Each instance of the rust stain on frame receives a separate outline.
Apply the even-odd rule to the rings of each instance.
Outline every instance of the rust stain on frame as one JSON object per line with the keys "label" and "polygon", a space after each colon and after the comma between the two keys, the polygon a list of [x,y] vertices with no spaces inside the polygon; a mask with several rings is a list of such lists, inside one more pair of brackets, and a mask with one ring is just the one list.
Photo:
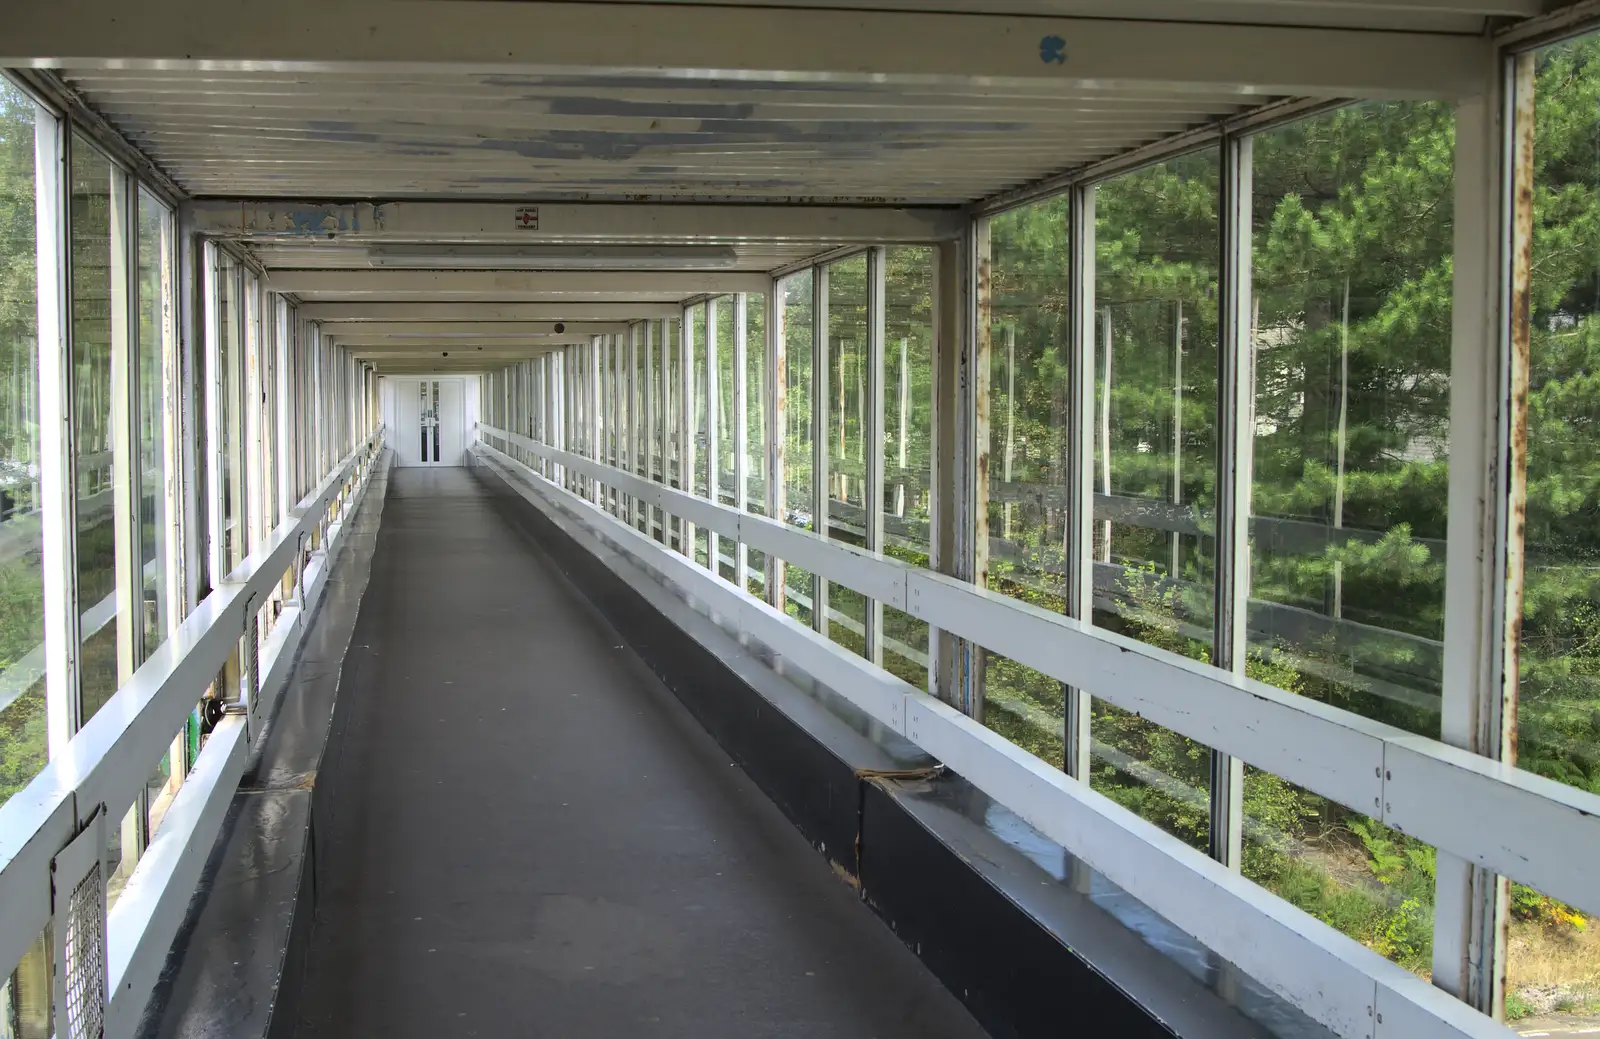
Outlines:
{"label": "rust stain on frame", "polygon": [[1508,378],[1509,428],[1505,569],[1506,582],[1503,681],[1500,710],[1480,720],[1483,751],[1514,765],[1516,760],[1516,726],[1526,559],[1525,542],[1529,437],[1529,392],[1531,357],[1531,302],[1535,127],[1535,60],[1532,53],[1522,53],[1516,60],[1513,88],[1515,97],[1511,178],[1510,295],[1508,306],[1510,353]]}

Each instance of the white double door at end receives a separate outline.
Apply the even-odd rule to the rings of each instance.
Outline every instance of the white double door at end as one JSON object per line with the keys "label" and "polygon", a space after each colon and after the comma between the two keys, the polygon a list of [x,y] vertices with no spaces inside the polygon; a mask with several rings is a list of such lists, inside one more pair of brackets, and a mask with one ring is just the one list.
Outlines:
{"label": "white double door at end", "polygon": [[402,466],[460,466],[466,439],[463,379],[422,378],[395,381],[396,427],[391,442],[395,445],[398,464]]}

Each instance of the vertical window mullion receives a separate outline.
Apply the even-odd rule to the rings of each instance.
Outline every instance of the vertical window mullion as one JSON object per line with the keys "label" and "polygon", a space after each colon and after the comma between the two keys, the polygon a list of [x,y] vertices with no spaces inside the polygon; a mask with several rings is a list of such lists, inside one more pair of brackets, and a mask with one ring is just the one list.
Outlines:
{"label": "vertical window mullion", "polygon": [[[747,367],[748,297],[744,292],[734,296],[733,384],[732,389],[733,408],[731,418],[733,424],[734,506],[741,513],[748,511],[748,374]],[[742,590],[748,589],[748,566],[746,545],[741,538],[733,547],[735,563],[735,584]]]}
{"label": "vertical window mullion", "polygon": [[[586,360],[587,382],[585,397],[587,411],[586,415],[587,453],[591,460],[601,462],[604,458],[601,442],[602,423],[601,408],[604,394],[600,385],[603,371],[601,356],[603,338],[593,336],[586,348],[587,354]],[[590,499],[599,505],[603,503],[604,488],[599,480],[593,478],[590,482]]]}
{"label": "vertical window mullion", "polygon": [[[1532,313],[1526,296],[1518,308],[1514,287],[1531,292],[1535,198],[1534,55],[1528,52],[1508,58],[1496,89],[1456,105],[1446,565],[1439,739],[1498,761],[1508,751],[1519,679],[1516,656],[1520,640],[1508,636],[1522,620],[1523,547],[1520,522],[1514,534],[1511,519],[1525,520],[1528,450],[1515,454],[1512,429],[1526,433]],[[1433,983],[1482,1012],[1503,1018],[1508,954],[1509,881],[1441,848],[1436,852]]]}
{"label": "vertical window mullion", "polygon": [[[1067,438],[1067,500],[1064,553],[1067,575],[1067,613],[1086,622],[1092,620],[1093,588],[1094,435],[1091,427],[1095,420],[1094,300],[1094,189],[1090,186],[1074,188],[1069,199],[1068,233],[1069,243],[1069,305],[1070,309]],[[1064,685],[1065,711],[1064,771],[1075,778],[1088,783],[1091,762],[1090,695],[1085,691]]]}
{"label": "vertical window mullion", "polygon": [[[693,420],[694,416],[693,402],[694,378],[693,322],[691,311],[686,307],[682,312],[679,328],[679,388],[677,404],[678,424],[679,489],[691,495],[694,491],[694,462],[695,446]],[[694,526],[685,518],[679,517],[679,551],[691,560],[694,555]]]}
{"label": "vertical window mullion", "polygon": [[[717,312],[722,301],[717,296],[705,301],[706,333],[704,344],[706,377],[704,388],[707,480],[705,491],[707,498],[714,503],[718,501],[721,483],[718,410],[720,387],[720,369],[718,353]],[[716,530],[709,530],[707,537],[707,567],[714,574],[719,573],[720,541]]]}
{"label": "vertical window mullion", "polygon": [[[654,376],[657,362],[656,358],[657,328],[662,327],[658,319],[645,322],[644,399],[645,419],[644,442],[644,479],[658,483],[658,465],[659,443],[656,433],[658,403],[657,386]],[[652,506],[646,506],[646,534],[654,538],[657,519],[656,509]]]}
{"label": "vertical window mullion", "polygon": [[129,679],[141,658],[142,634],[141,610],[143,581],[138,548],[138,515],[140,492],[137,458],[138,430],[136,347],[134,330],[137,326],[135,203],[136,195],[130,178],[113,164],[110,187],[110,254],[111,440],[114,513],[113,526],[116,611],[117,687]]}
{"label": "vertical window mullion", "polygon": [[70,277],[69,132],[63,122],[36,108],[36,262],[39,353],[40,428],[39,447],[45,644],[48,758],[59,758],[79,724],[78,679],[78,611],[74,549],[76,518],[71,381],[71,335],[68,292]]}
{"label": "vertical window mullion", "polygon": [[[786,420],[785,389],[787,382],[786,339],[786,295],[776,280],[769,282],[766,300],[766,339],[764,345],[766,353],[766,379],[762,404],[767,414],[767,475],[764,504],[767,516],[776,522],[786,523]],[[785,565],[781,559],[768,553],[764,584],[767,602],[780,612],[784,611]]]}
{"label": "vertical window mullion", "polygon": [[[863,496],[866,548],[879,554],[885,549],[883,499],[885,440],[884,436],[885,404],[884,390],[886,307],[886,249],[878,245],[867,253],[867,310],[868,332],[866,350],[866,428],[861,433],[866,447],[866,470]],[[866,601],[865,626],[866,657],[881,667],[883,660],[883,602],[869,597]]]}
{"label": "vertical window mullion", "polygon": [[[1218,296],[1221,306],[1218,325],[1217,460],[1217,513],[1213,664],[1242,677],[1246,660],[1246,623],[1249,586],[1248,518],[1250,514],[1253,390],[1251,381],[1250,308],[1251,280],[1251,138],[1229,136],[1222,143],[1219,212],[1221,241]],[[1212,749],[1210,848],[1211,857],[1236,870],[1240,868],[1242,852],[1243,761]]]}
{"label": "vertical window mullion", "polygon": [[[813,530],[819,538],[827,539],[829,535],[829,461],[828,440],[829,420],[827,375],[830,370],[828,295],[829,268],[823,264],[813,269],[813,314],[812,321],[813,355],[811,378],[813,477]],[[811,592],[813,597],[812,619],[814,628],[824,636],[828,636],[828,582],[820,575],[813,575]]]}

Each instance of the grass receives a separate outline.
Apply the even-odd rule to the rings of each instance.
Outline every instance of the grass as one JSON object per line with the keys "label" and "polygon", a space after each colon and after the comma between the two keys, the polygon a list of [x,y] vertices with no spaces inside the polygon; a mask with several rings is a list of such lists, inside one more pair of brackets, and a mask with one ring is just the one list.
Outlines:
{"label": "grass", "polygon": [[1600,918],[1589,917],[1582,926],[1533,920],[1512,920],[1507,947],[1507,1019],[1558,1014],[1600,1014]]}

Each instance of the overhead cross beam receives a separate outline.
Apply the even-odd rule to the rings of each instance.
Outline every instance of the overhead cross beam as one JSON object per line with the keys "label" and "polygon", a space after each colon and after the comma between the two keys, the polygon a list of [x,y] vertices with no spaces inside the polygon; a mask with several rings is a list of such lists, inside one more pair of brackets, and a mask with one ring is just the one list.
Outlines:
{"label": "overhead cross beam", "polygon": [[323,322],[323,330],[341,341],[399,339],[414,338],[478,340],[516,338],[546,338],[554,336],[583,336],[626,332],[632,326],[627,322],[564,322],[468,321],[451,322],[444,321],[428,322],[405,321],[387,322]]}
{"label": "overhead cross beam", "polygon": [[333,336],[332,341],[335,345],[359,352],[395,352],[409,350],[446,351],[531,350],[542,351],[565,345],[583,345],[590,341],[587,337],[553,336],[542,338],[526,337],[519,339],[450,339],[420,337],[401,339],[392,339]]}
{"label": "overhead cross beam", "polygon": [[[1492,66],[1493,44],[1487,36],[1222,23],[977,13],[659,4],[432,2],[277,0],[268,19],[249,6],[212,0],[143,0],[134,14],[123,0],[9,0],[0,11],[0,62],[5,65],[334,72],[360,71],[379,61],[393,71],[437,71],[644,74],[706,79],[750,77],[831,84],[1048,83],[1068,88],[1150,85],[1234,91],[1242,98],[1288,95],[1371,98],[1461,97],[1480,93]],[[1521,11],[1527,0],[1501,0]]]}
{"label": "overhead cross beam", "polygon": [[302,200],[200,200],[184,206],[199,233],[229,238],[281,242],[333,239],[343,243],[388,242],[557,244],[614,242],[732,244],[754,242],[819,243],[819,251],[829,245],[920,243],[957,238],[965,227],[962,211],[948,207],[907,208],[817,205],[667,205],[651,203],[516,203],[417,201],[336,203]]}
{"label": "overhead cross beam", "polygon": [[365,302],[301,303],[299,313],[304,317],[322,322],[328,328],[356,325],[401,322],[409,324],[462,322],[628,322],[680,316],[681,308],[676,302],[647,303],[631,302],[428,302]]}
{"label": "overhead cross beam", "polygon": [[427,270],[298,270],[270,271],[268,280],[271,290],[316,298],[341,297],[385,297],[413,300],[432,297],[477,297],[492,300],[559,300],[565,298],[606,302],[636,297],[666,301],[702,294],[766,291],[771,281],[766,274],[695,271],[499,271]]}

